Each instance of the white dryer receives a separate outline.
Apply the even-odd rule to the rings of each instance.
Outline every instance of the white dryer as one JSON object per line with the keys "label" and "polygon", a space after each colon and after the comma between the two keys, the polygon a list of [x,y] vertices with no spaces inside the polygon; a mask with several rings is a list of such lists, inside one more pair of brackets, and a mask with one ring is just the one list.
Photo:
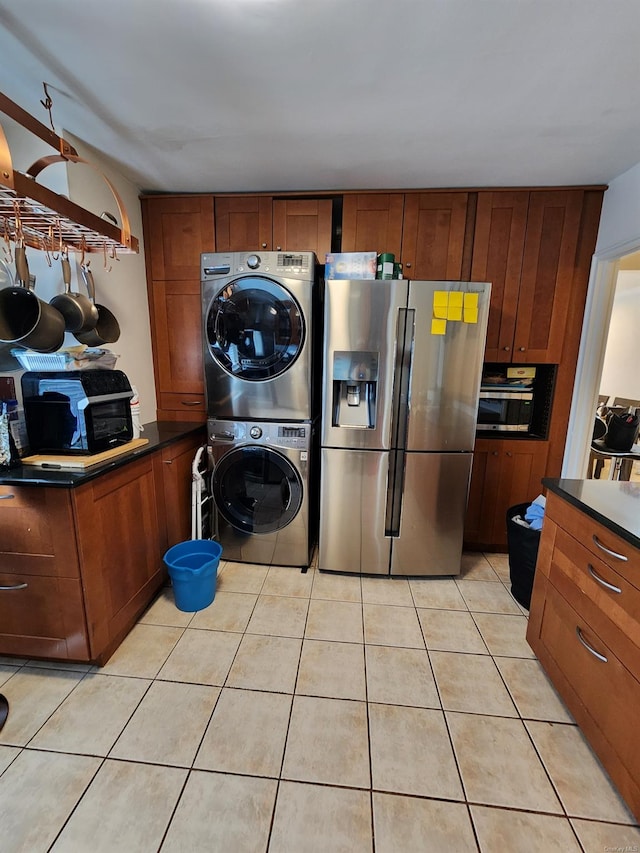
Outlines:
{"label": "white dryer", "polygon": [[317,293],[315,255],[311,252],[264,252],[258,253],[206,253],[201,256],[201,284],[203,323],[203,356],[208,417],[219,418],[281,421],[286,420],[302,421],[312,419],[316,413],[313,393],[315,361],[320,335],[315,333],[314,322],[321,317],[316,309]]}
{"label": "white dryer", "polygon": [[282,423],[225,421],[208,419],[208,443],[213,463],[211,491],[215,513],[216,539],[223,546],[223,560],[272,565],[308,567],[317,535],[317,505],[314,439],[315,423]]}

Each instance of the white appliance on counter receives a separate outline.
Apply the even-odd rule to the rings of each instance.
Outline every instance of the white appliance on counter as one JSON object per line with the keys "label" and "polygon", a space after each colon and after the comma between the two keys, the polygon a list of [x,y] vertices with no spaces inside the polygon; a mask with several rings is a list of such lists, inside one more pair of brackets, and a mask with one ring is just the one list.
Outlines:
{"label": "white appliance on counter", "polygon": [[460,573],[464,519],[471,472],[491,284],[441,281],[326,280],[325,315],[319,552],[319,570],[368,574],[417,575],[455,575]]}

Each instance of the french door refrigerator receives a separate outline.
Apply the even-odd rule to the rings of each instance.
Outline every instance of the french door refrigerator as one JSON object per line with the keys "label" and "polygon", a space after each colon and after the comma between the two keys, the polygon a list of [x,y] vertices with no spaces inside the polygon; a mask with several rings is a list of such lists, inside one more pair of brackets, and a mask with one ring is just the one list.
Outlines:
{"label": "french door refrigerator", "polygon": [[472,463],[490,293],[489,283],[392,280],[328,280],[325,285],[325,331],[323,361],[323,412],[321,438],[321,497],[318,569],[326,571],[413,576],[428,575],[455,575],[460,573],[464,521]]}

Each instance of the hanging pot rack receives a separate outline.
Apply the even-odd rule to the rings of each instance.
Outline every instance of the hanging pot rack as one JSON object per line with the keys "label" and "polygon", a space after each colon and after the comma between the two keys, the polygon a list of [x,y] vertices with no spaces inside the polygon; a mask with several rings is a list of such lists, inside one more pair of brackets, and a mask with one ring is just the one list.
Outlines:
{"label": "hanging pot rack", "polygon": [[[139,247],[138,240],[131,234],[126,209],[115,187],[97,167],[81,157],[71,145],[0,92],[0,111],[58,151],[54,154],[40,158],[24,173],[13,169],[11,154],[3,129],[0,124],[0,234],[4,233],[5,239],[21,240],[29,247],[55,253],[62,248],[82,252],[100,252],[114,259],[121,253],[138,253]],[[110,214],[97,215],[37,182],[36,178],[49,165],[64,161],[88,165],[95,169],[109,188],[115,200],[120,217],[120,226],[104,218]]]}

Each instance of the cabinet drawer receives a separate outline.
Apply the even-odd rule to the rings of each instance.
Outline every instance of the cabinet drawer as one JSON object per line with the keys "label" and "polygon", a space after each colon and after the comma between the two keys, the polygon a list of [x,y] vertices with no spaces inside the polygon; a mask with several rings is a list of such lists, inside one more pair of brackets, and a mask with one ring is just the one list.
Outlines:
{"label": "cabinet drawer", "polygon": [[190,393],[173,393],[161,392],[158,396],[158,409],[176,410],[186,414],[192,411],[205,413],[205,400],[204,393],[200,394]]}
{"label": "cabinet drawer", "polygon": [[631,584],[640,590],[640,551],[604,526],[555,495],[550,493],[546,510],[556,524],[565,530],[581,543],[594,555],[619,574],[625,577]]}
{"label": "cabinet drawer", "polygon": [[604,739],[611,745],[619,761],[626,767],[632,778],[640,776],[640,738],[638,734],[640,723],[640,684],[622,664],[603,640],[569,604],[551,583],[548,588],[540,630],[540,639]]}
{"label": "cabinet drawer", "polygon": [[67,658],[78,660],[89,660],[89,655],[80,580],[68,578],[40,577],[24,574],[10,574],[3,572],[0,576],[0,653],[24,656]]}
{"label": "cabinet drawer", "polygon": [[[635,675],[640,677],[640,591],[566,532],[558,528],[555,540],[549,575],[551,581],[579,611],[586,606],[593,610],[592,620],[597,620],[600,632],[611,649],[624,661],[629,656],[628,666]],[[588,604],[576,604],[581,593],[587,598]]]}
{"label": "cabinet drawer", "polygon": [[68,490],[20,486],[0,486],[0,565],[2,572],[52,576],[79,577],[79,571],[73,515]]}

